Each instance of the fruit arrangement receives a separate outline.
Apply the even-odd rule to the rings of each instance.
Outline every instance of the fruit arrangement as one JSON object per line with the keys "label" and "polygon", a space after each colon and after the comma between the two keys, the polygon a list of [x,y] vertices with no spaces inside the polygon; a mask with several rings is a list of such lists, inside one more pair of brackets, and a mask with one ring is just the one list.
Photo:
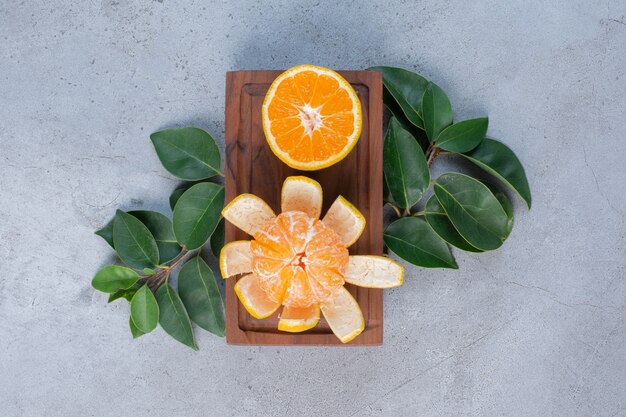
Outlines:
{"label": "fruit arrangement", "polygon": [[345,344],[362,332],[364,323],[359,305],[344,286],[345,283],[372,288],[388,288],[402,285],[404,267],[387,257],[362,255],[349,256],[347,248],[357,240],[364,229],[366,220],[358,210],[340,195],[320,221],[323,193],[320,184],[308,177],[292,176],[284,181],[281,196],[281,213],[276,215],[263,200],[252,194],[242,194],[229,203],[222,212],[224,218],[253,237],[252,241],[234,241],[225,245],[220,254],[220,267],[223,278],[238,278],[234,291],[250,315],[260,319],[270,316],[282,305],[278,330],[292,332],[301,332],[315,327],[320,317],[320,309],[334,334]]}
{"label": "fruit arrangement", "polygon": [[[219,287],[202,251],[208,241],[213,255],[218,257],[222,278],[236,281],[233,291],[249,314],[259,320],[278,314],[278,331],[295,333],[313,329],[323,317],[341,342],[348,343],[362,332],[365,326],[361,308],[344,284],[370,288],[390,288],[403,284],[404,266],[381,254],[350,255],[347,249],[359,239],[367,221],[358,209],[340,195],[326,212],[322,214],[323,190],[319,183],[303,175],[287,177],[282,185],[280,211],[277,215],[265,201],[253,194],[241,194],[225,204],[220,151],[212,137],[200,128],[188,127],[162,130],[150,136],[164,169],[186,182],[170,195],[171,217],[150,210],[117,211],[113,219],[97,232],[115,251],[125,266],[114,264],[100,269],[91,282],[95,289],[109,294],[109,303],[123,298],[130,302],[129,328],[134,339],[151,332],[159,325],[176,340],[197,350],[192,323],[218,336],[224,336],[226,316]],[[394,67],[371,67],[382,74],[384,104],[391,115],[382,150],[384,174],[382,195],[390,213],[383,237],[387,249],[405,261],[421,267],[458,268],[450,247],[479,254],[500,247],[512,231],[513,207],[500,185],[518,194],[531,207],[531,195],[524,169],[512,150],[499,141],[486,136],[488,121],[486,117],[454,122],[450,101],[442,88],[413,72]],[[358,143],[364,118],[358,94],[342,76],[332,70],[312,65],[298,65],[278,75],[268,88],[260,112],[264,136],[273,154],[287,166],[304,172],[327,168],[343,160]],[[484,172],[486,178],[450,172],[431,180],[430,166],[439,155],[464,158]],[[249,235],[250,239],[225,243],[225,220]]]}

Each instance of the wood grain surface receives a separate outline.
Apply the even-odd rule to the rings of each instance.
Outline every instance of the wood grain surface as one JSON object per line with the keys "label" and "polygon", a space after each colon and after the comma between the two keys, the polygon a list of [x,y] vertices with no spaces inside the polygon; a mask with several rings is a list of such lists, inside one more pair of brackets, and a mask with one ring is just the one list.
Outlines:
{"label": "wood grain surface", "polygon": [[[262,127],[261,108],[264,97],[271,83],[282,71],[234,71],[226,74],[226,115],[225,134],[226,156],[225,186],[227,203],[241,193],[253,193],[264,199],[276,212],[280,213],[280,193],[283,181],[289,175],[305,175],[319,181],[324,191],[323,215],[338,195],[342,195],[358,207],[367,220],[367,226],[361,237],[350,249],[350,254],[382,254],[382,81],[380,73],[368,71],[338,71],[355,89],[360,99],[363,113],[363,126],[360,139],[353,151],[342,161],[324,170],[309,172],[297,171],[284,164],[272,153],[265,139]],[[274,316],[261,320],[253,318],[240,303],[234,291],[235,280],[226,280],[226,336],[228,344],[251,345],[343,345],[333,334],[323,317],[315,328],[303,333],[288,333],[277,330],[279,310]],[[381,345],[383,335],[383,309],[382,290],[360,288],[347,285],[361,307],[365,321],[365,331],[347,345]],[[226,222],[226,241],[250,239],[248,235]]]}

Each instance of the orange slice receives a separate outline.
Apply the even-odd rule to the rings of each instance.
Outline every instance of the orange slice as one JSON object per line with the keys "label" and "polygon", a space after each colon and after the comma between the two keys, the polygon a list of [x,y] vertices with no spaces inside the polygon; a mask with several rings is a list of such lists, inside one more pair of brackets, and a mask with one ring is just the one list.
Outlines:
{"label": "orange slice", "polygon": [[234,287],[234,289],[239,299],[248,312],[254,317],[260,319],[268,317],[276,311],[281,304],[270,299],[260,285],[259,279],[255,274],[250,274],[238,280]]}
{"label": "orange slice", "polygon": [[227,205],[223,208],[222,213],[223,217],[240,229],[249,234],[253,235],[261,229],[267,222],[275,217],[274,212],[264,200],[253,194],[240,194]]}
{"label": "orange slice", "polygon": [[361,214],[359,210],[342,196],[338,196],[329,209],[322,221],[327,226],[339,235],[343,244],[348,247],[357,241],[364,229],[366,224],[365,217]]}
{"label": "orange slice", "polygon": [[341,287],[333,292],[332,296],[320,304],[320,308],[332,331],[339,338],[341,342],[346,343],[352,340],[362,332],[364,328],[364,321],[360,307],[355,299],[345,287]]}
{"label": "orange slice", "polygon": [[220,252],[220,268],[221,274],[224,279],[237,275],[248,273],[252,271],[252,256],[250,248],[250,241],[233,241],[225,245]]}
{"label": "orange slice", "polygon": [[323,198],[323,191],[321,185],[316,181],[304,176],[290,176],[285,179],[281,193],[281,212],[298,211],[303,212],[313,218],[319,218],[321,213]]}
{"label": "orange slice", "polygon": [[301,170],[317,170],[331,166],[344,158],[353,148],[360,137],[362,118],[360,101],[352,86],[337,73],[329,69],[311,65],[299,65],[288,70],[277,77],[271,85],[266,95],[262,108],[263,127],[268,144],[276,156],[289,166]]}
{"label": "orange slice", "polygon": [[354,255],[350,257],[344,276],[346,282],[362,287],[373,288],[389,288],[402,285],[404,274],[404,267],[397,262],[389,258],[383,256],[367,255]]}
{"label": "orange slice", "polygon": [[314,304],[310,306],[302,308],[296,307],[285,307],[282,312],[279,319],[278,329],[282,331],[293,332],[301,332],[315,327],[319,321],[320,317],[320,309],[318,304]]}

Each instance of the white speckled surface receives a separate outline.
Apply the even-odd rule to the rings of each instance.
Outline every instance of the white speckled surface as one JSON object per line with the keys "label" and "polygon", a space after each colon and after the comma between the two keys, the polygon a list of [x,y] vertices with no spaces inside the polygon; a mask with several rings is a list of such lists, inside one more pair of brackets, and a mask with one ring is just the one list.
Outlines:
{"label": "white speckled surface", "polygon": [[[0,407],[3,416],[396,416],[626,416],[626,4],[622,1],[383,1],[379,2],[295,1],[265,3],[254,1],[4,1],[0,1],[0,347]],[[339,69],[362,69],[374,64],[410,67],[433,79],[449,93],[459,118],[489,114],[491,134],[511,145],[525,165],[535,198],[531,212],[515,199],[516,227],[501,250],[480,255],[455,252],[460,271],[408,268],[404,286],[385,293],[385,343],[383,347],[350,349],[233,347],[198,330],[198,354],[165,336],[161,330],[133,342],[127,327],[128,307],[122,302],[106,305],[106,297],[89,287],[94,272],[112,258],[110,249],[92,231],[105,223],[117,207],[168,210],[167,197],[178,182],[161,168],[147,136],[158,128],[193,124],[211,131],[223,148],[224,75],[227,70],[284,68],[304,61]]]}

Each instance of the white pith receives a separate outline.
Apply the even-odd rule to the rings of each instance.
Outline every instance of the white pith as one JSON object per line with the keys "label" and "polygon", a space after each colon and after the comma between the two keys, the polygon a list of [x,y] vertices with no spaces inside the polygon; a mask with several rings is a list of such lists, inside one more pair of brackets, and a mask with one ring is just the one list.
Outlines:
{"label": "white pith", "polygon": [[321,106],[314,108],[308,103],[302,106],[294,106],[298,109],[299,113],[298,117],[299,117],[307,135],[311,136],[313,132],[323,126],[323,122],[324,116],[321,115]]}

